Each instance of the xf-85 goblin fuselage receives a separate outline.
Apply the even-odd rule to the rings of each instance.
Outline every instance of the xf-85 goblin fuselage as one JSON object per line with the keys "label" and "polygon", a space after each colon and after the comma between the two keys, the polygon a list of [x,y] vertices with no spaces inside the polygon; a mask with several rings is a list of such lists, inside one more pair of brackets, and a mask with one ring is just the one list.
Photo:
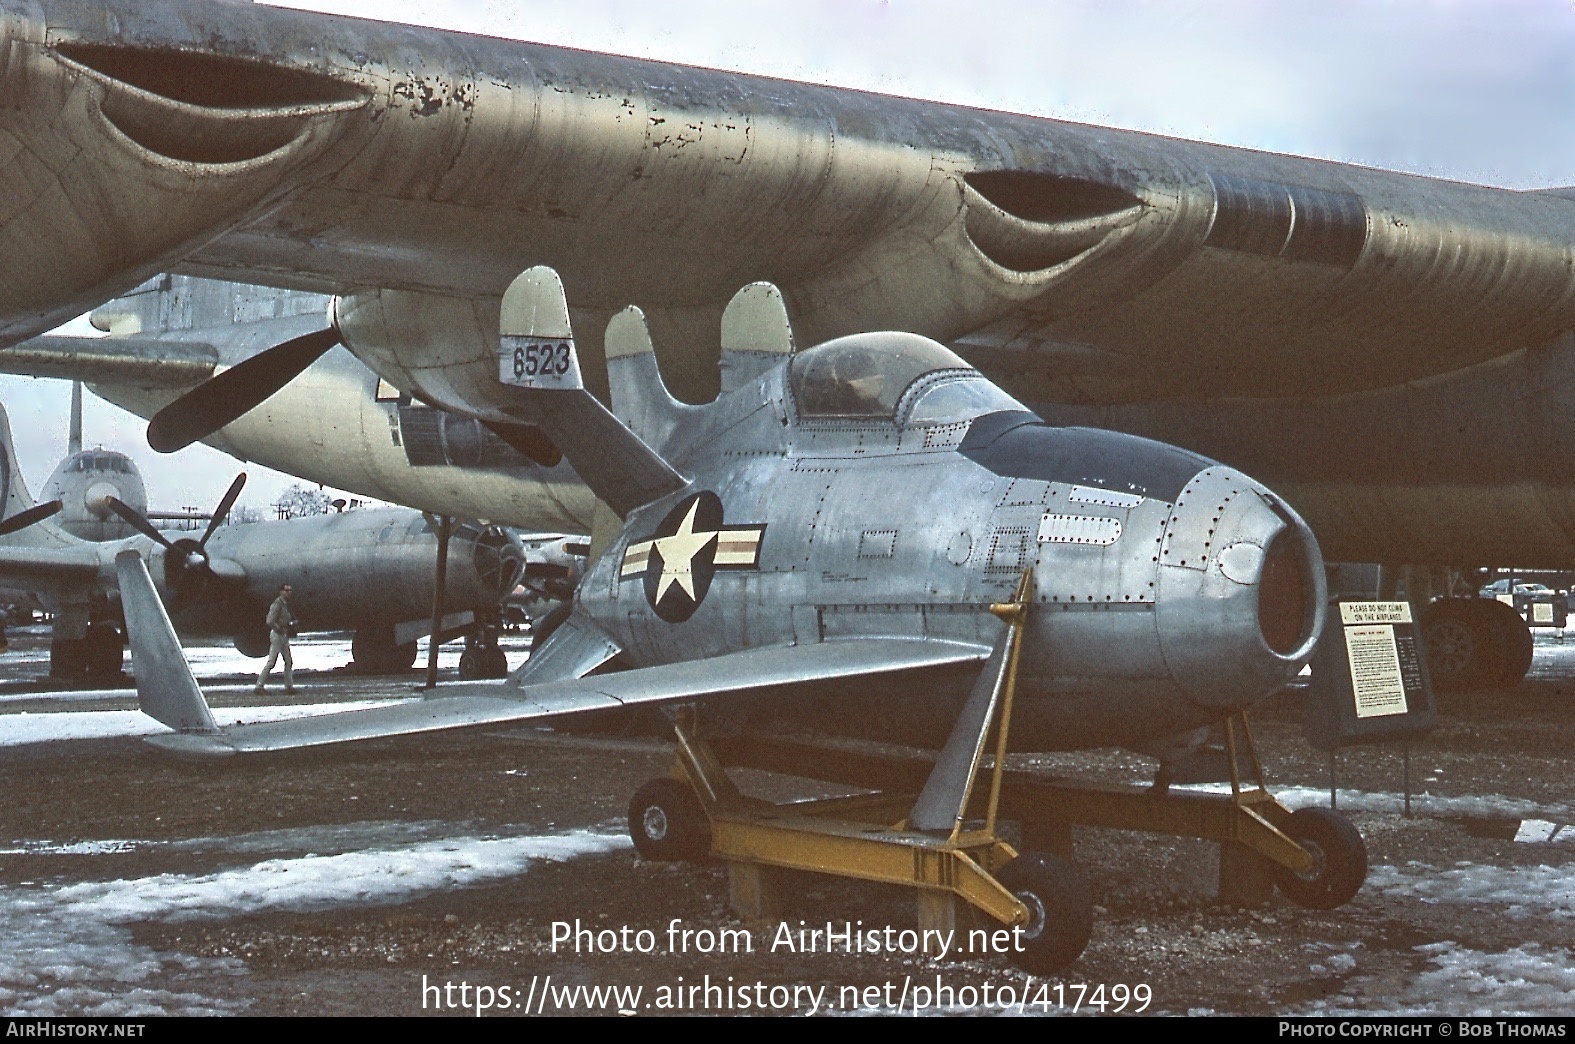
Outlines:
{"label": "xf-85 goblin fuselage", "polygon": [[[1048,426],[942,346],[909,333],[875,333],[843,338],[798,353],[672,425],[661,454],[690,481],[681,489],[633,511],[580,590],[582,608],[641,665],[678,662],[756,647],[884,637],[990,645],[1003,626],[987,606],[1008,599],[1024,570],[1033,569],[1032,605],[1019,673],[1012,743],[1026,749],[1140,744],[1197,727],[1264,698],[1291,679],[1307,661],[1322,623],[1323,567],[1313,535],[1290,507],[1249,477],[1179,448],[1109,431]],[[973,673],[961,670],[950,685],[937,679],[827,682],[824,696],[725,704],[715,716],[742,727],[781,717],[844,731],[939,744],[953,723]]]}

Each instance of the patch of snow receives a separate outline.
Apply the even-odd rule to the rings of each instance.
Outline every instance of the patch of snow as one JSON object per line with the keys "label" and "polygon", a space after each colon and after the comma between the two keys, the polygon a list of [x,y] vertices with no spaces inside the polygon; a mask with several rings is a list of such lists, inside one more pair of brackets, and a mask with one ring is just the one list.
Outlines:
{"label": "patch of snow", "polygon": [[1575,919],[1575,865],[1523,867],[1503,867],[1467,863],[1448,870],[1417,864],[1402,869],[1391,866],[1376,866],[1370,872],[1365,887],[1388,896],[1414,897],[1428,903],[1464,903],[1502,906],[1506,914],[1513,917]]}
{"label": "patch of snow", "polygon": [[244,975],[241,962],[158,952],[134,942],[126,923],[214,919],[274,910],[300,910],[394,902],[439,890],[517,876],[538,860],[562,861],[628,847],[626,835],[579,830],[562,834],[503,837],[451,837],[383,848],[273,860],[205,875],[162,874],[146,878],[0,889],[0,1005],[10,1016],[121,1016],[217,1014],[239,1011],[245,1003],[184,989],[188,983],[211,982],[216,975]]}
{"label": "patch of snow", "polygon": [[[1297,1015],[1361,1015],[1386,1014],[1476,1016],[1534,1015],[1542,1016],[1575,1014],[1575,954],[1530,943],[1501,953],[1485,953],[1449,941],[1417,947],[1416,952],[1425,956],[1432,967],[1418,974],[1396,994],[1392,978],[1368,980],[1360,976],[1345,983],[1346,992],[1334,1000],[1314,1002]],[[1381,995],[1378,1005],[1359,1005],[1357,1000],[1370,990]]]}

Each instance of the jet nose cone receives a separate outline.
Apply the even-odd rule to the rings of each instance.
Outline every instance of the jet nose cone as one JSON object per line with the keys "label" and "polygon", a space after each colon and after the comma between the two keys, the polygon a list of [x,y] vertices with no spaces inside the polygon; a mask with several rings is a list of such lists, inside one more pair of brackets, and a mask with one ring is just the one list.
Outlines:
{"label": "jet nose cone", "polygon": [[1167,667],[1196,703],[1224,708],[1247,706],[1289,681],[1310,658],[1325,616],[1326,589],[1322,561],[1314,535],[1297,514],[1264,486],[1226,467],[1213,467],[1198,473],[1178,498],[1161,542],[1156,622]]}

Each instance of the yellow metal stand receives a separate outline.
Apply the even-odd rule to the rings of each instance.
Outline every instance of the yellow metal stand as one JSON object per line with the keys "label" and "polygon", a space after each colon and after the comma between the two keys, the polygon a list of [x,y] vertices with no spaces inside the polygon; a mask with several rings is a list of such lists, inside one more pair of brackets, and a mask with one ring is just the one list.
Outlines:
{"label": "yellow metal stand", "polygon": [[[1210,839],[1221,844],[1220,895],[1240,903],[1262,901],[1272,887],[1271,863],[1300,874],[1313,867],[1314,857],[1284,831],[1291,814],[1264,789],[1262,770],[1244,713],[1224,723],[1231,774],[1231,794],[1171,793],[1164,788],[1079,785],[1004,767],[1021,637],[1032,575],[1024,574],[1013,601],[990,608],[1009,624],[999,699],[983,720],[960,796],[955,785],[943,786],[958,812],[949,832],[914,830],[915,796],[937,772],[935,760],[923,757],[851,755],[844,749],[802,741],[757,737],[699,740],[689,711],[676,717],[679,775],[691,785],[710,824],[710,853],[730,863],[732,905],[742,918],[763,922],[777,918],[774,878],[779,870],[800,870],[916,888],[920,929],[952,929],[961,901],[1006,926],[1026,926],[1033,916],[1021,897],[1002,885],[995,875],[1019,853],[997,833],[998,815],[1020,821],[1032,847],[1069,857],[1072,824]],[[755,768],[877,791],[868,795],[779,805],[743,797],[727,776],[726,766]],[[992,717],[996,739],[987,795],[974,793]],[[1244,787],[1237,764],[1238,726],[1257,785]]]}
{"label": "yellow metal stand", "polygon": [[[1025,926],[1031,914],[1023,902],[997,881],[993,874],[1019,853],[996,834],[997,815],[1003,791],[1005,754],[1021,637],[1032,574],[1025,574],[1011,603],[992,605],[990,610],[1008,622],[1005,674],[996,720],[995,758],[982,825],[970,829],[960,814],[947,835],[913,830],[907,818],[918,790],[778,805],[745,799],[732,784],[713,748],[695,737],[690,717],[680,714],[675,722],[679,767],[696,792],[710,820],[712,854],[730,862],[733,905],[741,917],[765,921],[775,916],[770,868],[804,870],[918,889],[920,929],[954,928],[958,899],[1006,926]],[[959,807],[968,807],[979,761],[977,751]],[[980,748],[991,726],[988,718],[978,739]]]}
{"label": "yellow metal stand", "polygon": [[[1268,792],[1244,714],[1226,722],[1227,751],[1232,768],[1231,793],[1160,792],[1150,787],[1082,784],[1017,770],[996,771],[1000,781],[1000,816],[1021,822],[1027,847],[1065,854],[1067,828],[1073,825],[1197,838],[1221,843],[1220,897],[1245,904],[1267,899],[1269,864],[1276,864],[1298,874],[1310,869],[1314,858],[1284,831],[1292,813]],[[846,750],[810,742],[763,737],[740,737],[717,743],[712,756],[727,764],[882,791],[878,797],[899,808],[923,781],[933,765],[926,757],[893,755],[849,754]],[[1238,728],[1253,767],[1255,785],[1245,786],[1236,769]]]}

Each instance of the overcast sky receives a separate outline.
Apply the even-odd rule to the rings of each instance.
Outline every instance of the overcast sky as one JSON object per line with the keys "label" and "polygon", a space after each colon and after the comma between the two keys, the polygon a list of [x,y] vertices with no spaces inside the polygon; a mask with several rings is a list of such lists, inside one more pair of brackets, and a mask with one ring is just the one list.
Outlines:
{"label": "overcast sky", "polygon": [[[1058,3],[831,0],[705,0],[532,2],[528,0],[305,0],[281,5],[373,17],[1049,116],[1517,188],[1575,185],[1575,5],[1568,2],[1371,2]],[[130,452],[145,472],[151,501],[159,506],[216,502],[238,465],[205,447],[162,458],[146,448],[143,422],[89,397],[86,438]],[[35,492],[64,451],[68,392],[55,382],[0,378],[0,398],[12,413],[24,473]],[[293,480],[254,469],[246,501],[262,505]]]}

